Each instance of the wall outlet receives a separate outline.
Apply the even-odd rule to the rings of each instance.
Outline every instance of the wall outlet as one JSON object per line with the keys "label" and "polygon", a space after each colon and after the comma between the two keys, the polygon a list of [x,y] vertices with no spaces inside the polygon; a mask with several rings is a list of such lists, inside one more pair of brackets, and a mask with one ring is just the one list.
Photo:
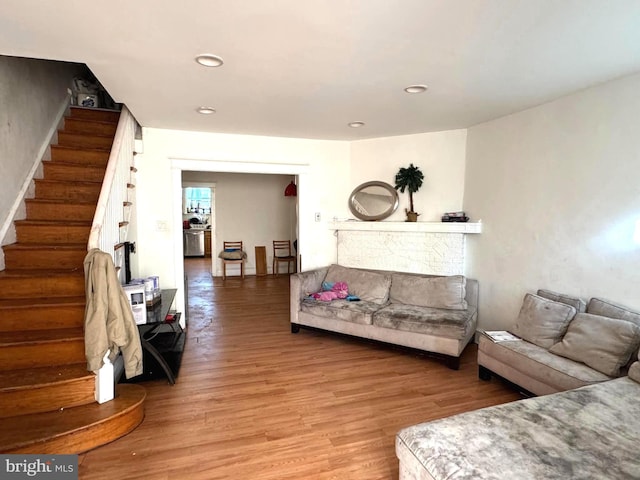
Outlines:
{"label": "wall outlet", "polygon": [[315,215],[315,220],[316,222],[320,222],[321,220],[321,216],[320,212],[316,212]]}

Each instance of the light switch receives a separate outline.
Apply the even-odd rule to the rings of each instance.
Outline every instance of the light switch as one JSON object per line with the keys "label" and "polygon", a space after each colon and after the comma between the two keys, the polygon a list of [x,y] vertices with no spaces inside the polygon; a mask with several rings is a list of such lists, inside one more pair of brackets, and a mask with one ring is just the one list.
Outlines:
{"label": "light switch", "polygon": [[321,220],[321,216],[320,212],[316,212],[315,215],[315,220],[316,222],[320,222]]}

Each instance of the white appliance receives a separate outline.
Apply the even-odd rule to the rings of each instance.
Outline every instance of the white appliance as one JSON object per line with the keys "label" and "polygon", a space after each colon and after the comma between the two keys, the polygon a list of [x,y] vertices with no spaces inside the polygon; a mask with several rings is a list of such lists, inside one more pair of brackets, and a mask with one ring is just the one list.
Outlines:
{"label": "white appliance", "polygon": [[127,285],[123,285],[123,288],[131,306],[134,319],[136,324],[138,325],[147,323],[147,317],[145,297],[145,288],[144,284],[131,284]]}

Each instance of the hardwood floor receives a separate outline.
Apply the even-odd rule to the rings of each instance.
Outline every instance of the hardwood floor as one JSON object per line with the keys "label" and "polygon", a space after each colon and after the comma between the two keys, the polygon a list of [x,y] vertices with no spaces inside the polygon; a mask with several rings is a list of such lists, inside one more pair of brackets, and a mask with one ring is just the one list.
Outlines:
{"label": "hardwood floor", "polygon": [[398,466],[394,448],[394,434],[402,427],[521,398],[498,381],[478,381],[475,344],[466,349],[459,371],[450,370],[437,360],[326,333],[303,330],[297,334],[289,333],[289,276],[229,277],[224,281],[209,277],[210,260],[187,259],[185,264],[189,285],[189,322],[186,348],[176,385],[159,380],[142,383],[147,388],[146,415],[142,424],[127,436],[80,456],[80,479],[226,479],[245,480],[330,479],[353,480],[398,479]]}

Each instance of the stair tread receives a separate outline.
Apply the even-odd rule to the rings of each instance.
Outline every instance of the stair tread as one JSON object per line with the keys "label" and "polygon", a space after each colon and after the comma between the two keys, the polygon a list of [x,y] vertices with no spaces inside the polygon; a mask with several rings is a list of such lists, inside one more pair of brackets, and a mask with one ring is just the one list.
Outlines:
{"label": "stair tread", "polygon": [[4,308],[13,308],[11,309],[20,308],[31,309],[39,307],[50,307],[60,305],[72,306],[73,305],[86,305],[86,296],[67,296],[65,297],[54,297],[33,299],[28,305],[21,301],[17,301],[13,299],[0,299],[0,310]]}
{"label": "stair tread", "polygon": [[[63,166],[67,166],[75,168],[82,167],[82,168],[98,170],[105,170],[106,166],[90,164],[82,162],[57,161],[47,161],[47,165],[58,167]],[[87,182],[87,180],[79,180],[83,182]]]}
{"label": "stair tread", "polygon": [[85,118],[81,118],[70,116],[66,116],[64,121],[68,121],[84,123],[94,123],[101,124],[109,126],[117,125],[117,120],[116,122],[108,120],[101,119]]}
{"label": "stair tread", "polygon": [[60,134],[79,136],[85,138],[89,137],[98,138],[114,138],[114,134],[105,134],[93,132],[87,133],[89,132],[76,132],[72,131],[70,132],[63,129],[57,131]]}
{"label": "stair tread", "polygon": [[[90,146],[82,145],[55,144],[51,147],[68,150],[77,151],[90,151],[102,153],[109,153],[111,150],[111,146],[107,147]],[[63,163],[72,163],[76,164],[76,162],[65,162],[54,160],[50,161],[50,163],[56,163],[54,164]],[[78,164],[82,164],[82,162],[78,162]]]}
{"label": "stair tread", "polygon": [[52,277],[59,277],[84,275],[84,271],[82,267],[78,267],[73,269],[37,269],[25,270],[15,269],[0,271],[0,278],[8,279],[12,278],[35,277],[33,278]]}
{"label": "stair tread", "polygon": [[17,220],[13,223],[17,225],[44,226],[50,227],[71,226],[91,226],[93,221],[85,220],[33,220],[25,219],[23,220]]}
{"label": "stair tread", "polygon": [[25,389],[23,388],[32,387],[36,388],[52,384],[85,378],[89,376],[94,377],[93,373],[87,370],[86,362],[76,364],[48,366],[44,367],[6,371],[4,372],[0,371],[0,393],[12,390]]}
{"label": "stair tread", "polygon": [[50,343],[64,341],[73,341],[84,338],[83,328],[62,328],[60,329],[38,330],[28,330],[5,332],[0,332],[0,347],[39,343]]}
{"label": "stair tread", "polygon": [[[70,110],[73,114],[74,111],[82,111],[95,112],[100,113],[100,112],[116,114],[120,115],[122,110],[112,108],[96,107],[89,107],[77,105],[70,106]],[[113,122],[117,124],[117,120]]]}
{"label": "stair tread", "polygon": [[22,250],[27,251],[43,249],[67,250],[71,250],[86,249],[86,242],[82,243],[15,243],[3,246],[2,248],[5,250]]}
{"label": "stair tread", "polygon": [[[65,185],[82,186],[95,187],[98,182],[94,182],[83,180],[72,180],[46,179],[35,179],[35,182],[40,184]],[[66,164],[74,166],[81,165],[67,162],[56,162],[56,164]],[[92,166],[99,169],[104,167]]]}
{"label": "stair tread", "polygon": [[4,452],[27,448],[31,445],[43,444],[47,442],[94,426],[124,414],[141,405],[145,401],[146,391],[142,386],[130,384],[118,384],[116,388],[117,396],[111,401],[102,404],[94,403],[42,413],[36,413],[3,419],[3,427],[0,431],[0,451]]}
{"label": "stair tread", "polygon": [[[110,152],[111,148],[102,147],[82,146],[63,145],[57,144],[53,144],[55,145],[51,145],[51,148],[68,150],[73,151],[93,151],[101,153]],[[63,162],[55,160],[50,160],[51,163],[74,163],[72,162]]]}
{"label": "stair tread", "polygon": [[28,203],[39,204],[53,204],[76,205],[84,205],[82,206],[90,205],[94,205],[95,207],[96,201],[82,201],[70,199],[71,200],[59,199],[43,199],[33,198],[31,199],[27,199],[24,201]]}

